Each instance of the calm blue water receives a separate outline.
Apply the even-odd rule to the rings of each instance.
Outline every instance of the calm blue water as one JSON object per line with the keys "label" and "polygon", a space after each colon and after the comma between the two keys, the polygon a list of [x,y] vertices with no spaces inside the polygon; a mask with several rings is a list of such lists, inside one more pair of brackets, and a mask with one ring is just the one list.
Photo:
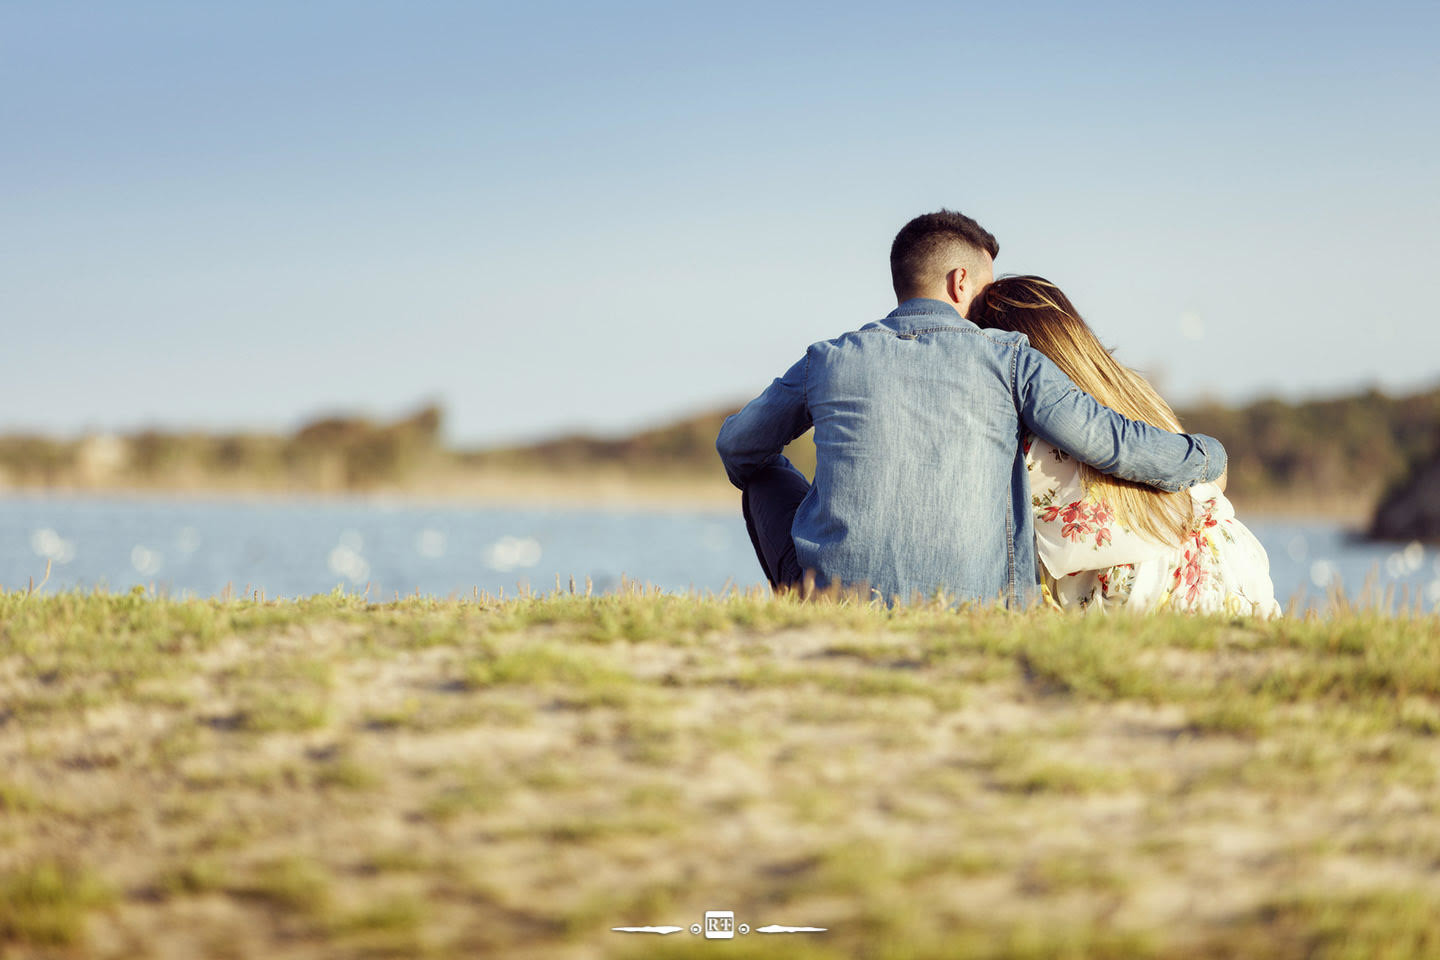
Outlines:
{"label": "calm blue water", "polygon": [[[211,595],[260,589],[269,597],[325,593],[339,585],[380,599],[416,591],[435,596],[553,588],[557,573],[563,581],[591,578],[597,592],[615,588],[623,576],[674,591],[723,589],[728,582],[744,587],[762,580],[739,514],[700,511],[683,513],[557,508],[490,508],[361,500],[185,501],[38,495],[0,497],[0,586],[13,590],[42,579],[48,558],[53,564],[47,591],[98,586],[122,591],[138,583],[172,595]],[[1440,551],[1419,546],[1365,544],[1353,541],[1332,522],[1259,522],[1250,525],[1268,551],[1277,594],[1283,603],[1302,589],[1317,600],[1336,574],[1354,597],[1367,576],[1426,595],[1426,609],[1440,608]]]}

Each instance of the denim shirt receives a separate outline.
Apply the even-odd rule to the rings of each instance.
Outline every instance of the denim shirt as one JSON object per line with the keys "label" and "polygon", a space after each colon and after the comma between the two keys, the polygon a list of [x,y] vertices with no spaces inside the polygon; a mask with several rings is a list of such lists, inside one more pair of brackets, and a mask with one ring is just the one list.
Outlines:
{"label": "denim shirt", "polygon": [[795,470],[780,450],[813,425],[817,463],[812,485],[795,514],[792,532],[800,568],[814,571],[817,585],[865,586],[885,601],[944,593],[955,599],[1030,603],[1038,596],[1032,512],[1020,437],[1026,430],[1106,473],[1173,491],[1220,477],[1227,461],[1220,442],[1203,434],[1176,434],[1118,415],[1083,391],[1020,333],[979,328],[944,301],[914,297],[883,319],[831,340],[814,343],[786,373],[722,425],[716,444],[731,483],[742,489],[754,471],[774,464]]}

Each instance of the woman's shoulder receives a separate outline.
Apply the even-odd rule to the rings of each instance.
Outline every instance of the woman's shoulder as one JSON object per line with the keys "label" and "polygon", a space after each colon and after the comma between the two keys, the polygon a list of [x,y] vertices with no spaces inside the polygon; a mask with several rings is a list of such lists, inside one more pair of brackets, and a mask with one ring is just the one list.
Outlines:
{"label": "woman's shoulder", "polygon": [[1027,459],[1039,462],[1072,463],[1078,465],[1069,454],[1055,447],[1034,434],[1026,433],[1022,438],[1022,449]]}
{"label": "woman's shoulder", "polygon": [[1063,488],[1080,485],[1079,463],[1068,454],[1054,447],[1039,437],[1028,434],[1021,441],[1027,471],[1033,490],[1048,490],[1056,494]]}
{"label": "woman's shoulder", "polygon": [[1224,494],[1217,484],[1211,482],[1197,483],[1188,489],[1193,500],[1203,503],[1210,500],[1224,499]]}
{"label": "woman's shoulder", "polygon": [[1198,517],[1212,522],[1235,519],[1235,512],[1233,506],[1220,488],[1215,483],[1201,483],[1191,487],[1189,491]]}

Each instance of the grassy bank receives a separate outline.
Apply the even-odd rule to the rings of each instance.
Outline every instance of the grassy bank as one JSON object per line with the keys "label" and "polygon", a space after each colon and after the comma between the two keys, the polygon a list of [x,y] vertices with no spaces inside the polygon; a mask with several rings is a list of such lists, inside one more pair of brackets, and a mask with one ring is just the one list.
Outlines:
{"label": "grassy bank", "polygon": [[[751,597],[577,596],[374,605],[345,596],[276,603],[10,593],[0,596],[0,954],[96,956],[775,957],[1427,957],[1440,951],[1440,618],[1357,614],[1273,623],[1168,617],[1145,619],[882,610]],[[719,944],[691,934],[615,934],[616,925],[691,925],[708,909],[733,909],[738,923],[824,926],[824,934],[750,934]]]}

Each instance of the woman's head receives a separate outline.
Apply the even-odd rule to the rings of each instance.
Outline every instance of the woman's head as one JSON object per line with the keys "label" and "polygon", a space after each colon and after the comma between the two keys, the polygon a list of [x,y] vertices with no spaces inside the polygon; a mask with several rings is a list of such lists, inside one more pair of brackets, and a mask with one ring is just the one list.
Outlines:
{"label": "woman's head", "polygon": [[[1080,387],[1100,402],[1127,417],[1178,433],[1182,428],[1170,407],[1141,375],[1118,363],[1089,328],[1067,296],[1055,285],[1038,276],[1008,276],[992,282],[976,298],[967,317],[981,327],[1025,333],[1031,345],[1046,355]],[[1124,522],[1162,540],[1176,543],[1188,528],[1193,512],[1188,490],[1174,495],[1104,475],[1087,467],[1083,470],[1088,490],[1097,486]]]}
{"label": "woman's head", "polygon": [[1029,275],[1025,276],[1006,276],[992,282],[977,296],[968,317],[979,326],[1024,333],[1037,348],[1050,355],[1042,343],[1063,352],[1083,352],[1091,341],[1098,343],[1066,295],[1058,287],[1041,277]]}

